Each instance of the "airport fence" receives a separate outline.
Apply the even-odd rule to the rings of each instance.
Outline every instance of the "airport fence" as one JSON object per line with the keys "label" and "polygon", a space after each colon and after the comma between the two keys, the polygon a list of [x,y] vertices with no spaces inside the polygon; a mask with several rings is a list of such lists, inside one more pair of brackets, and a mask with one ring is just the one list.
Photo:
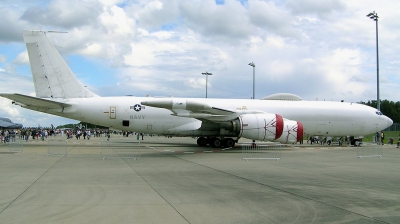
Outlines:
{"label": "airport fence", "polygon": [[9,152],[23,152],[23,141],[18,134],[10,134],[8,137],[8,142]]}
{"label": "airport fence", "polygon": [[367,146],[357,147],[357,157],[361,159],[361,158],[370,157],[377,157],[382,158],[383,154],[383,146],[380,144],[373,144]]}
{"label": "airport fence", "polygon": [[246,142],[242,144],[242,158],[247,161],[249,160],[260,159],[270,159],[277,160],[281,159],[281,149],[283,145],[278,143],[262,142]]}
{"label": "airport fence", "polygon": [[105,140],[100,142],[101,148],[101,156],[103,159],[108,158],[132,158],[135,160],[141,157],[141,146],[139,141],[117,141]]}
{"label": "airport fence", "polygon": [[67,141],[68,140],[62,139],[52,139],[48,138],[47,140],[48,150],[47,156],[56,156],[67,157],[68,152]]}

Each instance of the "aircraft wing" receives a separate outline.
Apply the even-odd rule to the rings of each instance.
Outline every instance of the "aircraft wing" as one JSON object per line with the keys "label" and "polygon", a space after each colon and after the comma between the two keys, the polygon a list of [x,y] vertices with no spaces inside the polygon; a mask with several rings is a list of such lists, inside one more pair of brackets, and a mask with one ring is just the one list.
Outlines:
{"label": "aircraft wing", "polygon": [[171,111],[173,116],[194,118],[202,120],[207,120],[215,122],[227,121],[232,120],[236,118],[238,114],[260,114],[265,112],[259,111],[241,111],[239,112],[227,109],[220,108],[211,106],[205,103],[200,102],[193,100],[185,100],[163,99],[158,99],[156,100],[150,100],[141,102],[142,105],[154,107],[167,109]]}
{"label": "aircraft wing", "polygon": [[0,93],[0,96],[8,99],[13,100],[13,103],[26,107],[34,107],[50,109],[64,108],[65,107],[71,106],[70,104],[44,99],[25,95],[16,93]]}

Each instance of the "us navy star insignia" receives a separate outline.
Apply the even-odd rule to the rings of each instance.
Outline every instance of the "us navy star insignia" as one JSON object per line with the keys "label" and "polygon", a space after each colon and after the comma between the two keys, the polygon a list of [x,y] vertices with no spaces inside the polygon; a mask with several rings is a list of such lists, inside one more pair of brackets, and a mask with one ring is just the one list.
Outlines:
{"label": "us navy star insignia", "polygon": [[141,105],[137,104],[135,106],[134,104],[134,109],[137,113],[138,112],[141,110]]}

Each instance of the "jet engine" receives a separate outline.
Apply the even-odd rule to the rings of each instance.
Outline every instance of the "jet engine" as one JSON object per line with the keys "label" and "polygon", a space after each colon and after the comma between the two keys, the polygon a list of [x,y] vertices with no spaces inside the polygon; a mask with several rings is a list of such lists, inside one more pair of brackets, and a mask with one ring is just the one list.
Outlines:
{"label": "jet engine", "polygon": [[281,116],[277,114],[244,114],[239,116],[240,134],[238,136],[254,140],[267,141],[277,141],[284,144],[289,143],[295,143],[301,140],[303,136],[303,126],[301,122],[285,119]]}
{"label": "jet engine", "polygon": [[275,140],[278,141],[283,144],[290,143],[295,143],[301,140],[303,136],[303,126],[301,122],[290,120],[285,119],[284,122],[283,132],[281,136],[277,139]]}
{"label": "jet engine", "polygon": [[255,140],[268,141],[272,141],[277,139],[281,137],[283,130],[284,124],[283,119],[280,115],[276,114],[244,114],[239,116],[240,126],[240,132],[239,136],[250,139]]}

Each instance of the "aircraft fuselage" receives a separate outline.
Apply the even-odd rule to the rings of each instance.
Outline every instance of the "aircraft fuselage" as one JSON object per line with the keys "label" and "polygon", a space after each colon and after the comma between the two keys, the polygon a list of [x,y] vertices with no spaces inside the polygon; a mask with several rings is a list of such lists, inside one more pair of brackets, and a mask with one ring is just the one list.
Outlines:
{"label": "aircraft fuselage", "polygon": [[[268,113],[278,114],[287,119],[299,121],[303,124],[305,135],[335,136],[362,135],[370,134],[383,129],[392,121],[385,116],[377,114],[377,110],[368,106],[355,103],[320,101],[290,101],[268,100],[227,99],[177,98],[162,98],[160,99],[183,100],[192,100],[211,105],[217,105],[226,109],[237,112],[239,114],[249,111],[262,111]],[[200,133],[198,131],[203,123],[199,119],[188,117],[179,117],[175,115],[168,109],[158,108],[142,105],[141,102],[146,101],[156,100],[161,98],[143,97],[127,97],[110,97],[76,98],[68,99],[61,102],[74,105],[63,110],[54,110],[40,111],[91,123],[123,130],[153,134],[189,135],[215,135],[215,133],[220,131],[218,127],[212,128],[206,128]],[[28,109],[36,109],[32,107]]]}

